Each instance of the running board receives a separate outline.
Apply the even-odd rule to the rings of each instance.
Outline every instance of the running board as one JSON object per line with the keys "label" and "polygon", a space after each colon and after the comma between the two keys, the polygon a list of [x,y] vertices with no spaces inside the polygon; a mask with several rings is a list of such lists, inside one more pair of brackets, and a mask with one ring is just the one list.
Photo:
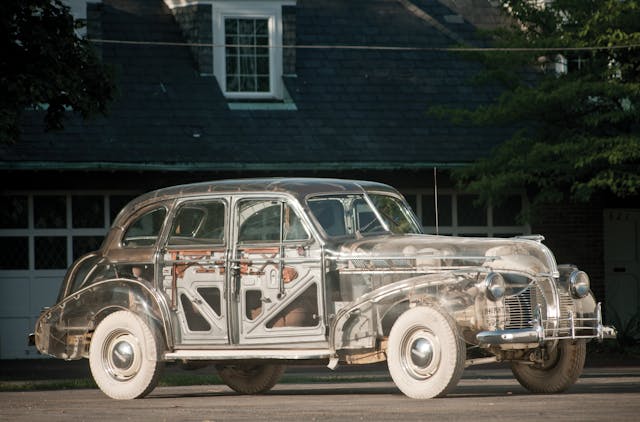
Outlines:
{"label": "running board", "polygon": [[334,355],[330,349],[236,349],[214,350],[200,350],[180,350],[164,354],[164,360],[240,360],[257,359],[296,360],[329,359]]}

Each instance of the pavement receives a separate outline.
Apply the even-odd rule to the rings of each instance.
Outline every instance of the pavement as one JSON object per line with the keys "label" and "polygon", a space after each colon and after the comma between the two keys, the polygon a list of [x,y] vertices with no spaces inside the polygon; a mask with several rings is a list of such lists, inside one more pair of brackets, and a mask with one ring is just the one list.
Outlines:
{"label": "pavement", "polygon": [[[88,360],[84,359],[69,361],[44,357],[38,359],[0,360],[0,382],[7,381],[32,381],[91,378]],[[334,372],[322,364],[314,365],[291,365],[287,367],[287,374],[307,374],[329,376],[335,375],[337,376],[353,374],[369,374],[373,375],[388,374],[385,362],[367,365],[339,365]],[[640,356],[632,356],[615,353],[589,353],[587,357],[585,368],[614,368],[619,369],[626,368],[634,373],[640,371]],[[493,363],[469,367],[465,372],[474,372],[488,370],[500,370],[509,368],[508,363]],[[174,363],[168,363],[164,373],[183,373],[188,372],[181,365]],[[215,372],[214,368],[210,366],[200,369],[188,371],[194,374],[210,374]]]}

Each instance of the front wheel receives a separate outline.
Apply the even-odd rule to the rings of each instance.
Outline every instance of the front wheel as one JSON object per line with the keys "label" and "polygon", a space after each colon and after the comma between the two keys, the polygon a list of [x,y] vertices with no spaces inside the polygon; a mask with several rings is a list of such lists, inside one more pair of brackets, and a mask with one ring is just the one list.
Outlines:
{"label": "front wheel", "polygon": [[574,342],[570,340],[561,340],[555,349],[550,352],[548,358],[543,363],[530,365],[523,363],[513,362],[511,368],[514,375],[520,384],[528,390],[534,393],[541,393],[550,394],[563,392],[575,383],[581,374],[584,366],[586,354],[586,343],[583,341]]}
{"label": "front wheel", "polygon": [[456,386],[462,374],[466,356],[465,342],[460,338],[454,321],[447,315],[438,309],[421,306],[408,310],[397,319],[390,332],[387,350],[387,361],[390,374],[397,387],[410,398],[424,399],[444,396]]}
{"label": "front wheel", "polygon": [[97,327],[92,337],[89,353],[90,368],[94,379],[99,388],[108,396],[115,399],[133,399],[143,397],[153,390],[157,384],[163,365],[159,358],[160,354],[160,342],[152,329],[137,315],[129,311],[117,311],[107,316]]}
{"label": "front wheel", "polygon": [[278,382],[285,370],[285,365],[273,364],[256,364],[243,363],[232,365],[215,365],[220,377],[225,384],[235,391],[241,394],[260,394],[269,390]]}

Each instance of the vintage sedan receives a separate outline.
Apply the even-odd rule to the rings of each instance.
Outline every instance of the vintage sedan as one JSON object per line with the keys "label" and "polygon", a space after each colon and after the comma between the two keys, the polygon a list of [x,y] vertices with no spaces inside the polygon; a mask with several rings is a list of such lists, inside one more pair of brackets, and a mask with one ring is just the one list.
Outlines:
{"label": "vintage sedan", "polygon": [[79,258],[67,272],[56,304],[41,313],[32,338],[41,353],[68,360],[88,358],[93,378],[105,394],[118,400],[143,397],[155,387],[165,361],[215,365],[222,381],[238,393],[253,394],[267,391],[277,383],[287,364],[323,362],[333,369],[339,364],[356,364],[386,361],[392,378],[401,391],[413,399],[443,396],[456,387],[465,366],[490,362],[509,362],[516,379],[531,392],[552,393],[564,391],[579,378],[585,361],[586,341],[615,336],[615,330],[602,324],[601,311],[590,290],[589,276],[572,265],[557,265],[553,254],[542,243],[542,236],[508,238],[467,238],[425,235],[402,195],[390,186],[374,182],[330,179],[281,178],[216,181],[170,187],[147,193],[133,200],[119,213],[99,250]]}

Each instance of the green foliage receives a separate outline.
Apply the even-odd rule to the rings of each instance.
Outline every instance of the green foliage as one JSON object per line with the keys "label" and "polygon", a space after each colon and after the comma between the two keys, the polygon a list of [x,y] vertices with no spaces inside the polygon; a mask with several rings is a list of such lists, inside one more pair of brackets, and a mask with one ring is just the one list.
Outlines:
{"label": "green foliage", "polygon": [[62,129],[67,110],[72,109],[86,119],[97,113],[105,114],[108,105],[115,95],[115,87],[109,70],[104,67],[88,41],[79,37],[75,32],[80,26],[70,14],[69,8],[57,0],[3,0],[0,4],[0,40],[2,53],[0,57],[0,142],[16,142],[20,136],[20,119],[26,109],[46,108],[45,125],[47,130]]}
{"label": "green foliage", "polygon": [[[479,125],[500,125],[517,128],[511,138],[506,140],[487,157],[482,158],[468,167],[455,171],[454,176],[462,188],[480,194],[483,201],[498,202],[511,189],[526,187],[533,195],[533,203],[556,202],[567,198],[586,201],[596,192],[606,192],[622,197],[640,194],[640,2],[636,0],[555,0],[542,7],[529,0],[502,0],[506,10],[512,17],[513,25],[489,33],[494,47],[505,49],[474,54],[475,58],[483,62],[487,70],[477,81],[500,81],[506,89],[496,102],[473,110],[434,108],[430,112],[457,122],[469,122]],[[568,72],[563,74],[554,73],[553,68],[563,58],[567,59]]]}

